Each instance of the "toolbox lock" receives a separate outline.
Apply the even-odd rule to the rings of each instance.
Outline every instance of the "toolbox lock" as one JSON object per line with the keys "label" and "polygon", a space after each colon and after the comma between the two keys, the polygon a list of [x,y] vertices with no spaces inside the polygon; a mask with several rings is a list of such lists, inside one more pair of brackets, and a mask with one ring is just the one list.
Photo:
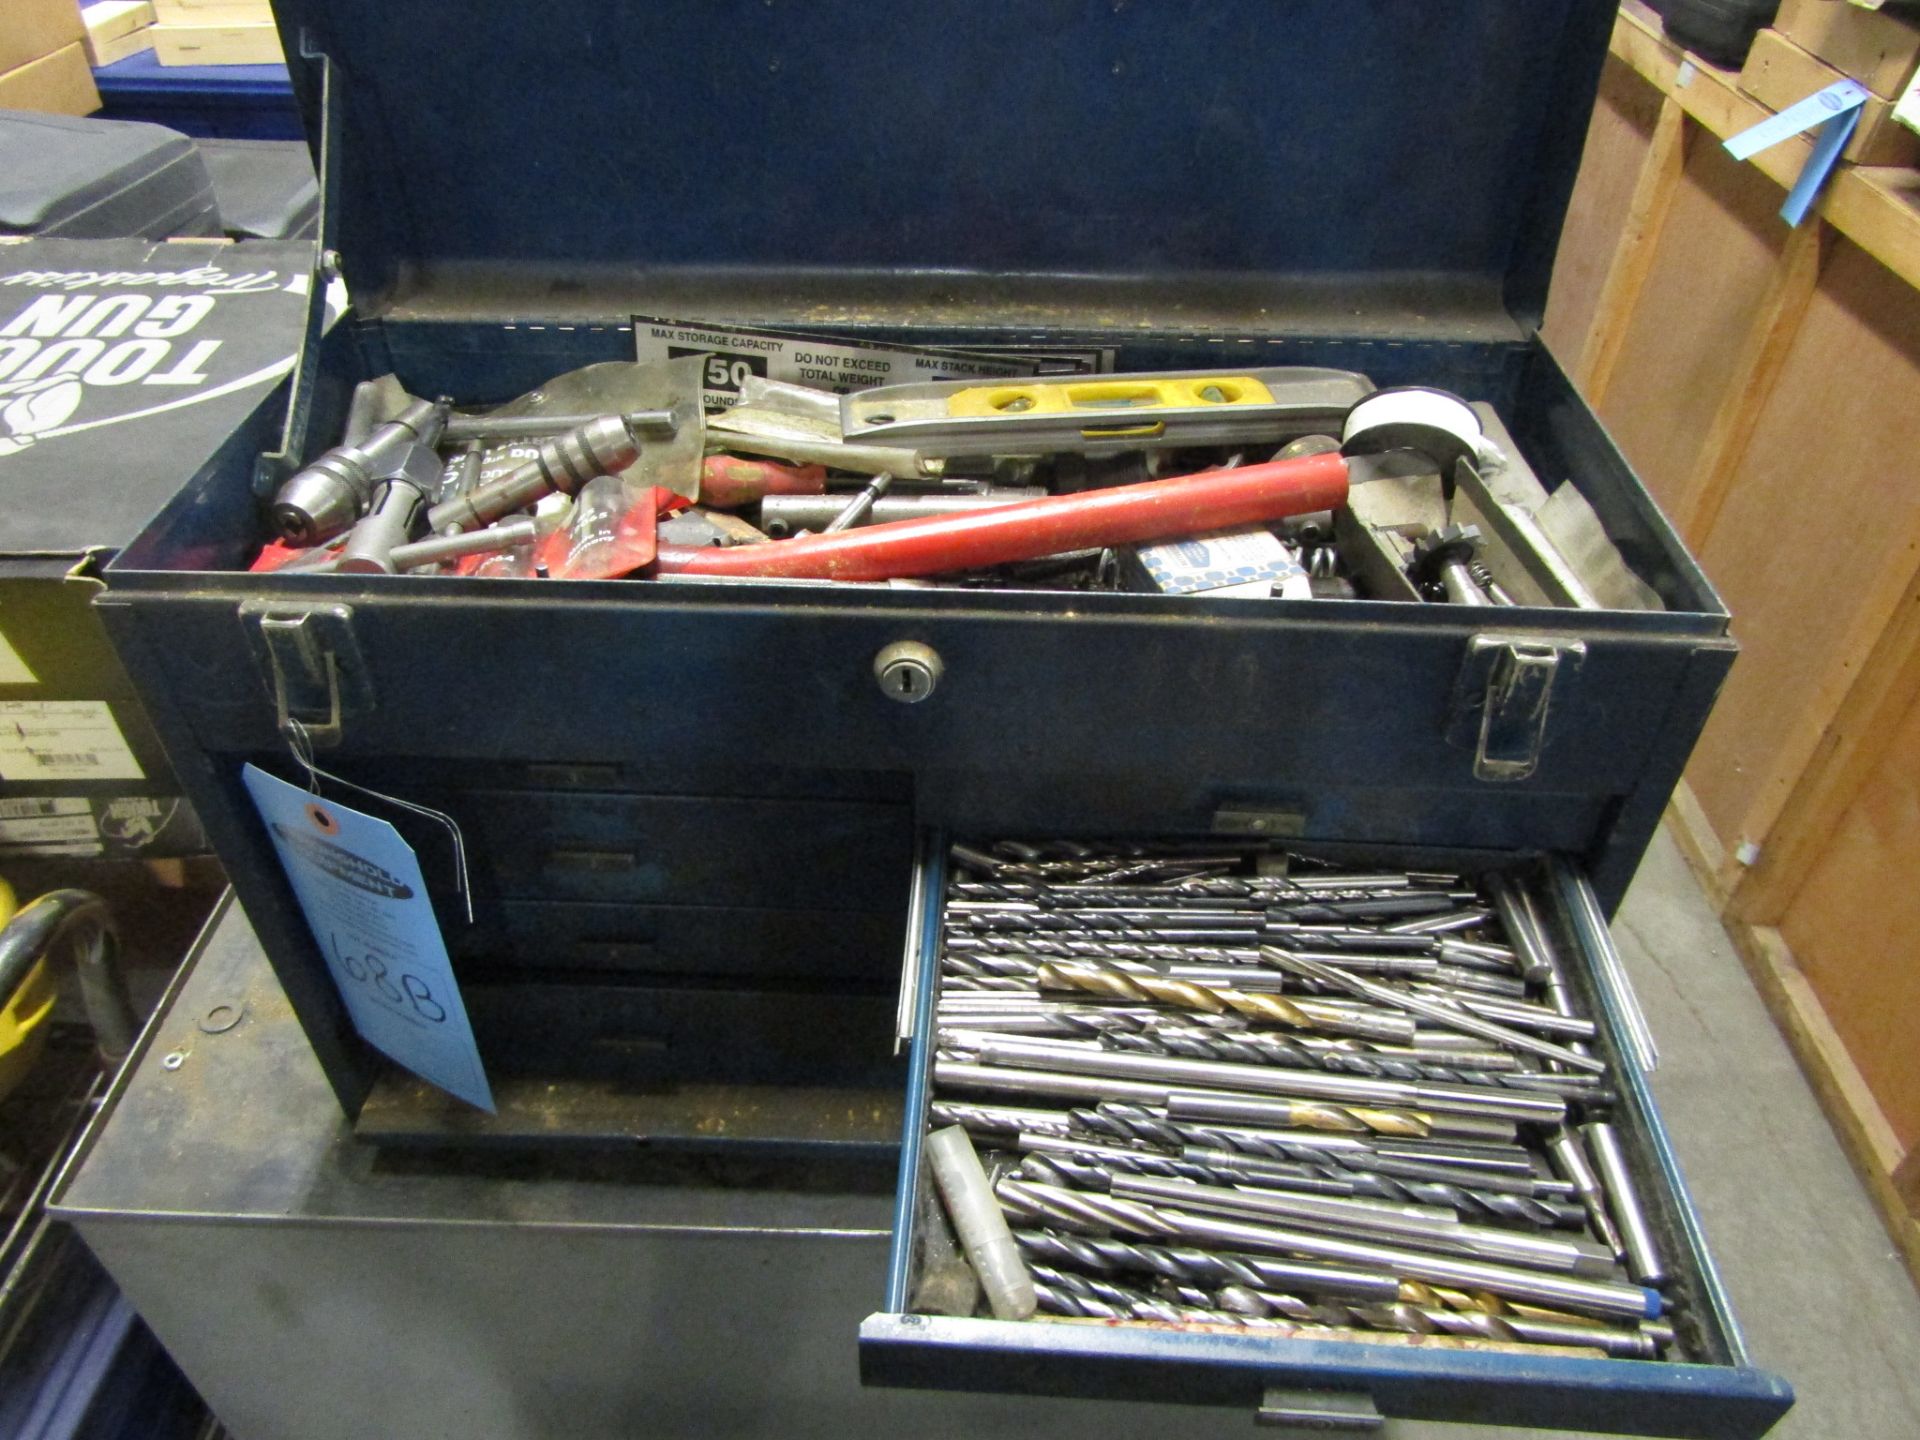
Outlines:
{"label": "toolbox lock", "polygon": [[875,658],[873,671],[883,693],[897,703],[918,704],[932,695],[945,669],[939,653],[927,645],[912,641],[899,641],[884,647]]}
{"label": "toolbox lock", "polygon": [[274,703],[276,726],[291,739],[297,724],[313,748],[329,748],[341,742],[344,718],[373,708],[367,676],[352,630],[350,607],[336,605],[294,610],[270,603],[248,602],[239,612]]}
{"label": "toolbox lock", "polygon": [[1385,1420],[1368,1394],[1361,1392],[1327,1391],[1306,1391],[1269,1387],[1264,1393],[1255,1417],[1258,1425],[1328,1432],[1353,1433],[1378,1431],[1384,1428]]}
{"label": "toolbox lock", "polygon": [[1534,774],[1546,742],[1550,711],[1557,683],[1562,693],[1584,659],[1587,648],[1582,640],[1547,636],[1482,634],[1471,637],[1455,691],[1447,729],[1450,743],[1473,746],[1475,778],[1494,782],[1523,780]]}

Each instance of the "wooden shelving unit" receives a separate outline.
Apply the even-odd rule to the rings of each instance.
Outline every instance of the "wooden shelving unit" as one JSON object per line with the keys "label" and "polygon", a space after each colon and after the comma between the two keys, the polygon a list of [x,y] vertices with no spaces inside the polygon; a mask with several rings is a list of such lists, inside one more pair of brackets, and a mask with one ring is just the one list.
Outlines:
{"label": "wooden shelving unit", "polygon": [[1920,1271],[1920,970],[1920,171],[1843,167],[1832,176],[1813,216],[1792,230],[1776,214],[1812,146],[1794,139],[1738,164],[1719,143],[1771,113],[1726,73],[1668,43],[1653,12],[1631,0],[1622,8],[1557,268],[1544,332],[1728,600],[1743,652],[1669,816],[1772,1011],[1810,1077],[1916,1277]]}

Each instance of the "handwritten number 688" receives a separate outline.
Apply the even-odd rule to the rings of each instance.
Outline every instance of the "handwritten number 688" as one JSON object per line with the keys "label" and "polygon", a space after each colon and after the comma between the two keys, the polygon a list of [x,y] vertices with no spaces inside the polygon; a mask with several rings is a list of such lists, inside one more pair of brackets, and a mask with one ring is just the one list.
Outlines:
{"label": "handwritten number 688", "polygon": [[435,1023],[446,1021],[447,1012],[434,996],[428,983],[418,975],[405,971],[393,972],[385,957],[372,953],[356,954],[341,947],[336,938],[334,942],[335,953],[341,968],[354,982],[371,988],[393,1006],[407,1005],[422,1019]]}

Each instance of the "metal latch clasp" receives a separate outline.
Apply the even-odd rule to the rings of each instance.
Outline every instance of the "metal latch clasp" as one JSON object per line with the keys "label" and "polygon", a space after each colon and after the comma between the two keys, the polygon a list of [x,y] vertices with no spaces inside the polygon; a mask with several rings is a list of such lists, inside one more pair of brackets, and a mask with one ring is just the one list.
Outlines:
{"label": "metal latch clasp", "polygon": [[307,742],[318,749],[338,745],[343,735],[345,717],[372,709],[372,697],[351,624],[351,608],[344,606],[323,606],[300,609],[250,602],[240,612],[275,706],[276,726],[290,737],[296,721],[304,729]]}
{"label": "metal latch clasp", "polygon": [[1449,742],[1474,748],[1474,777],[1494,782],[1524,780],[1535,772],[1546,740],[1549,715],[1557,687],[1562,694],[1585,658],[1586,644],[1578,639],[1551,636],[1482,634],[1471,637],[1456,687],[1448,727]]}

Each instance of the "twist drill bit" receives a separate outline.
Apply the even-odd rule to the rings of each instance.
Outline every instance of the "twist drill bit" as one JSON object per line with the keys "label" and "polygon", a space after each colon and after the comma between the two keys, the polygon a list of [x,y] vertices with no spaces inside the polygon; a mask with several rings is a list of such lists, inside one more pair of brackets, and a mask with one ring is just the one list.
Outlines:
{"label": "twist drill bit", "polygon": [[1343,1043],[1325,1046],[1304,1046],[1288,1036],[1250,1029],[1217,1030],[1191,1024],[1151,1021],[1125,1011],[1086,1009],[1075,1011],[1062,1009],[1053,1016],[1057,1030],[1096,1038],[1108,1048],[1137,1053],[1320,1070],[1383,1079],[1467,1085],[1504,1085],[1516,1088],[1542,1088],[1558,1093],[1590,1094],[1592,1087],[1583,1077],[1526,1073],[1492,1073],[1398,1059]]}
{"label": "twist drill bit", "polygon": [[1069,1110],[1069,1135],[1096,1136],[1103,1140],[1135,1145],[1144,1144],[1180,1152],[1196,1148],[1216,1153],[1207,1157],[1209,1163],[1220,1163],[1216,1155],[1230,1153],[1276,1163],[1291,1163],[1334,1172],[1362,1171],[1391,1177],[1433,1181],[1440,1184],[1471,1183],[1473,1189],[1532,1196],[1541,1182],[1496,1173],[1464,1170],[1437,1163],[1381,1153],[1368,1145],[1350,1141],[1352,1148],[1310,1144],[1283,1134],[1170,1120],[1161,1112],[1125,1102],[1104,1102],[1096,1109]]}
{"label": "twist drill bit", "polygon": [[[1315,1173],[1330,1172],[1352,1188],[1352,1193],[1378,1199],[1445,1208],[1471,1224],[1495,1221],[1530,1230],[1561,1229],[1584,1230],[1587,1218],[1582,1208],[1535,1197],[1482,1189],[1449,1180],[1403,1179],[1379,1172],[1333,1166]],[[1293,1173],[1301,1166],[1299,1161],[1274,1161],[1201,1146],[1186,1146],[1179,1155],[1182,1163],[1214,1170],[1226,1178],[1210,1182],[1235,1185],[1268,1183],[1283,1188],[1297,1188]],[[1142,1169],[1140,1173],[1171,1175],[1175,1172]],[[1175,1178],[1202,1179],[1196,1173]]]}
{"label": "twist drill bit", "polygon": [[970,909],[958,903],[949,906],[943,922],[950,933],[1092,932],[1149,941],[1182,938],[1201,939],[1213,934],[1225,938],[1255,939],[1259,936],[1260,922],[1257,916],[1239,917],[1227,912],[1210,912],[1190,917],[1173,915],[1147,916],[1140,913],[1102,910]]}
{"label": "twist drill bit", "polygon": [[[1389,1305],[1365,1305],[1353,1307],[1356,1320],[1382,1328],[1427,1334],[1470,1335],[1526,1344],[1596,1348],[1614,1358],[1657,1359],[1660,1348],[1652,1336],[1641,1330],[1625,1330],[1569,1316],[1561,1320],[1532,1319],[1504,1307],[1455,1309],[1400,1301]],[[1277,1308],[1268,1314],[1283,1314]]]}
{"label": "twist drill bit", "polygon": [[1675,1342],[1672,1327],[1662,1322],[1644,1321],[1633,1331],[1618,1331],[1600,1319],[1508,1300],[1486,1292],[1468,1292],[1408,1280],[1400,1285],[1400,1301],[1424,1307],[1491,1314],[1524,1331],[1534,1329],[1546,1343],[1582,1343],[1571,1338],[1577,1332],[1600,1332],[1602,1338],[1593,1342],[1624,1358],[1657,1358],[1660,1351]]}
{"label": "twist drill bit", "polygon": [[1544,1271],[1511,1264],[1432,1253],[1408,1246],[1355,1239],[1294,1226],[1242,1221],[1008,1178],[995,1187],[1004,1207],[1017,1219],[1101,1232],[1117,1231],[1124,1236],[1167,1237],[1387,1270],[1405,1279],[1488,1290],[1504,1296],[1594,1314],[1635,1319],[1657,1318],[1664,1304],[1658,1292],[1637,1286]]}
{"label": "twist drill bit", "polygon": [[1165,1298],[1118,1284],[1044,1266],[1034,1267],[1035,1291],[1042,1307],[1050,1313],[1101,1319],[1125,1318],[1173,1323],[1195,1323],[1261,1327],[1271,1323],[1268,1316],[1248,1316],[1210,1306],[1195,1305],[1180,1299]]}
{"label": "twist drill bit", "polygon": [[1067,1135],[1071,1129],[1067,1112],[1028,1108],[983,1105],[937,1097],[929,1102],[929,1114],[933,1123],[939,1125],[959,1124],[972,1133],[1002,1136],[1026,1133]]}
{"label": "twist drill bit", "polygon": [[1450,1212],[1437,1212],[1424,1207],[1396,1207],[1377,1201],[1330,1197],[1243,1186],[1212,1186],[1189,1180],[1123,1173],[1112,1176],[1112,1198],[1265,1223],[1269,1218],[1299,1228],[1355,1235],[1359,1238],[1561,1275],[1603,1279],[1613,1275],[1612,1257],[1590,1246],[1590,1242],[1556,1234],[1530,1233],[1499,1227],[1462,1223]]}
{"label": "twist drill bit", "polygon": [[1606,1069],[1604,1062],[1527,1033],[1483,1019],[1479,1016],[1319,964],[1277,947],[1262,946],[1262,958],[1278,968],[1337,985],[1358,996],[1428,1018],[1445,1027],[1567,1065],[1573,1069],[1602,1075]]}
{"label": "twist drill bit", "polygon": [[1156,967],[1172,964],[1203,963],[1227,965],[1258,964],[1257,947],[1229,947],[1155,941],[1127,941],[1096,937],[1083,932],[1052,932],[1046,935],[1022,935],[990,931],[952,933],[945,936],[945,953],[950,957],[1006,956],[1026,960],[1031,968],[1046,958],[1099,960]]}
{"label": "twist drill bit", "polygon": [[1372,1171],[1243,1156],[1232,1151],[1185,1146],[1176,1157],[1157,1150],[1098,1144],[1067,1135],[1026,1132],[1017,1137],[1025,1179],[1099,1190],[1109,1189],[1114,1171],[1228,1186],[1255,1185],[1314,1194],[1343,1196],[1447,1210],[1469,1223],[1496,1221],[1531,1230],[1585,1228],[1585,1212],[1578,1207],[1439,1181],[1405,1181]]}
{"label": "twist drill bit", "polygon": [[1393,1025],[1382,1018],[1345,1013],[1310,1001],[1298,1001],[1271,993],[1251,993],[1229,987],[1208,986],[1151,975],[1132,974],[1107,965],[1084,962],[1045,962],[1036,975],[1042,989],[1075,990],[1116,999],[1143,1001],[1215,1013],[1229,1010],[1273,1024],[1390,1041],[1407,1041],[1413,1038],[1412,1024]]}
{"label": "twist drill bit", "polygon": [[995,856],[966,845],[953,844],[948,852],[957,869],[987,873],[995,876],[1043,879],[1103,879],[1109,882],[1155,877],[1175,879],[1238,862],[1238,858],[1200,857],[1195,859],[1115,857],[1050,860],[1032,859],[1014,860]]}
{"label": "twist drill bit", "polygon": [[[1566,1116],[1566,1100],[1553,1095],[1497,1087],[1413,1084],[1301,1069],[1116,1052],[1093,1043],[1036,1036],[998,1035],[984,1031],[953,1038],[952,1048],[988,1065],[1102,1078],[1115,1083],[1112,1097],[1162,1103],[1144,1089],[1122,1091],[1119,1081],[1189,1096],[1193,1102],[1184,1118],[1275,1123],[1268,1096],[1289,1104],[1309,1099],[1380,1108],[1401,1117],[1381,1127],[1399,1132],[1423,1125],[1432,1134],[1509,1142],[1516,1122],[1557,1123]],[[1234,1113],[1199,1113],[1203,1101],[1233,1108]]]}
{"label": "twist drill bit", "polygon": [[1014,1240],[1028,1260],[1103,1274],[1134,1272],[1150,1274],[1172,1282],[1210,1284],[1237,1283],[1257,1287],[1303,1290],[1318,1295],[1375,1302],[1398,1300],[1405,1285],[1390,1274],[1190,1247],[1171,1247],[1104,1236],[1079,1235],[1052,1230],[1015,1229]]}
{"label": "twist drill bit", "polygon": [[[1138,1088],[1123,1092],[1118,1088],[1130,1082],[1104,1074],[1102,1065],[1075,1063],[1083,1058],[1116,1060],[1137,1058],[1091,1049],[1078,1056],[1055,1051],[1021,1049],[1021,1044],[1043,1045],[1050,1042],[976,1032],[961,1032],[945,1035],[953,1054],[936,1061],[936,1080],[944,1075],[956,1083],[1010,1088],[1017,1077],[1029,1089],[1071,1096],[1105,1091],[1161,1103],[1174,1093],[1172,1087],[1154,1088],[1152,1082],[1133,1082]],[[1424,1139],[1437,1134],[1483,1134],[1482,1124],[1465,1117],[1280,1094],[1244,1096],[1244,1103],[1259,1105],[1261,1120],[1306,1129]],[[996,1074],[990,1065],[967,1067],[960,1055],[976,1055],[1014,1067]],[[1311,1072],[1278,1072],[1315,1078]],[[1221,1101],[1240,1098],[1220,1094]]]}

